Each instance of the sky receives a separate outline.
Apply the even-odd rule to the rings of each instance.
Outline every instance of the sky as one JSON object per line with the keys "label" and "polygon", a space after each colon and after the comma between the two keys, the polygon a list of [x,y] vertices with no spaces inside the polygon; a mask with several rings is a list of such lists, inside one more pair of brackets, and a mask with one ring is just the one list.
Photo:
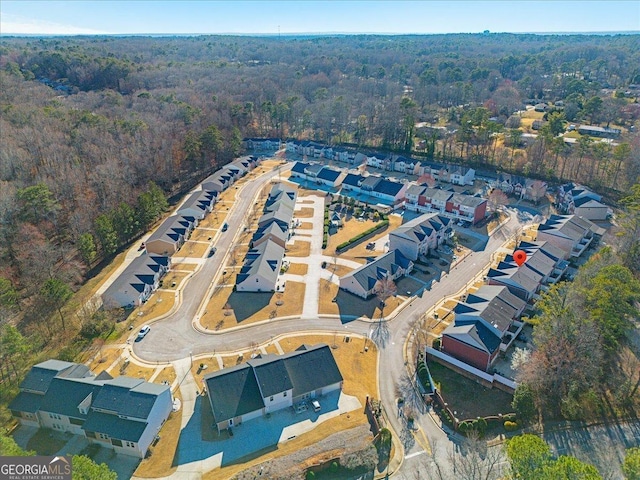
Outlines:
{"label": "sky", "polygon": [[400,1],[380,0],[357,1],[343,0],[308,1],[304,0],[275,1],[269,0],[201,1],[150,0],[100,1],[0,0],[0,35],[21,34],[258,34],[337,33],[423,34],[480,32],[484,31],[513,33],[620,32],[640,31],[640,0],[548,0],[534,1],[512,0],[484,1],[451,0],[447,1],[427,0]]}

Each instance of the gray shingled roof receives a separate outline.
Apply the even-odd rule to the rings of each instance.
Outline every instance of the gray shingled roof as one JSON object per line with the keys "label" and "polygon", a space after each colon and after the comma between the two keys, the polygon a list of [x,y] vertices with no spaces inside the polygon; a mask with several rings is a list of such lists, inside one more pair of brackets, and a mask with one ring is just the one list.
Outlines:
{"label": "gray shingled roof", "polygon": [[105,383],[94,399],[91,407],[134,418],[147,419],[149,413],[155,403],[157,395],[170,387],[164,385],[158,385],[150,384],[155,388],[149,389],[144,380],[129,378],[131,377],[118,377]]}
{"label": "gray shingled roof", "polygon": [[283,359],[277,356],[267,356],[259,358],[253,359],[247,362],[253,369],[260,389],[264,398],[292,389],[293,385]]}
{"label": "gray shingled roof", "polygon": [[418,185],[414,184],[410,186],[409,186],[406,192],[407,196],[414,195],[412,196],[417,196],[423,193],[426,189],[426,187],[422,185]]}
{"label": "gray shingled roof", "polygon": [[377,176],[373,175],[368,175],[370,176],[365,177],[360,186],[363,190],[369,190],[373,191],[378,183],[382,180],[382,177]]}
{"label": "gray shingled roof", "polygon": [[239,273],[236,278],[236,284],[241,284],[251,276],[258,274],[268,279],[275,285],[284,253],[284,248],[271,240],[267,240],[256,247],[250,249],[245,256],[245,261]]}
{"label": "gray shingled roof", "polygon": [[84,431],[96,432],[105,434],[112,438],[133,442],[138,442],[147,426],[147,422],[130,420],[121,418],[115,415],[92,411],[88,415],[83,427]]}
{"label": "gray shingled roof", "polygon": [[85,418],[78,409],[78,405],[91,394],[96,395],[101,387],[101,382],[96,383],[94,377],[84,379],[66,379],[56,378],[52,380],[48,391],[40,406],[40,410],[76,418]]}
{"label": "gray shingled roof", "polygon": [[217,423],[264,408],[263,398],[292,389],[294,397],[315,391],[321,388],[341,382],[343,379],[331,351],[326,344],[305,347],[283,355],[268,355],[253,359],[244,364],[224,369],[205,376],[204,379],[212,406],[214,417]]}
{"label": "gray shingled roof", "polygon": [[345,278],[352,277],[367,291],[371,290],[377,281],[383,278],[388,274],[395,275],[399,268],[407,269],[411,261],[405,257],[399,250],[392,250],[377,258],[373,261],[350,272],[341,278]]}
{"label": "gray shingled roof", "polygon": [[421,242],[435,230],[437,232],[449,225],[450,221],[448,218],[441,216],[436,213],[428,213],[415,218],[397,228],[390,233],[390,236],[395,236],[409,239],[414,241]]}
{"label": "gray shingled roof", "polygon": [[88,368],[83,365],[81,369],[76,369],[77,364],[69,362],[51,359],[36,365],[29,371],[20,385],[20,390],[29,390],[31,391],[45,393],[54,377],[67,370],[71,370],[74,372],[73,376],[77,378],[86,376],[88,372]]}
{"label": "gray shingled roof", "polygon": [[103,298],[108,298],[119,292],[129,296],[130,300],[133,302],[144,289],[146,284],[150,285],[153,284],[155,276],[159,270],[160,266],[168,266],[168,257],[143,254],[135,258],[130,264],[116,279],[107,289],[103,294]]}
{"label": "gray shingled roof", "polygon": [[40,408],[40,406],[44,397],[43,395],[34,393],[26,392],[20,392],[10,403],[8,407],[11,410],[19,412],[26,412],[35,414]]}
{"label": "gray shingled roof", "polygon": [[292,382],[293,386],[293,396],[295,397],[342,381],[343,379],[336,362],[330,349],[326,344],[321,344],[310,347],[307,347],[303,350],[297,350],[284,355],[284,362]]}
{"label": "gray shingled roof", "polygon": [[448,336],[456,339],[465,344],[489,354],[493,354],[499,347],[502,339],[496,335],[480,321],[473,323],[459,326],[449,325],[443,332],[443,336]]}
{"label": "gray shingled roof", "polygon": [[224,369],[205,376],[204,380],[207,386],[207,392],[209,396],[216,424],[260,409],[265,406],[252,368],[247,363]]}

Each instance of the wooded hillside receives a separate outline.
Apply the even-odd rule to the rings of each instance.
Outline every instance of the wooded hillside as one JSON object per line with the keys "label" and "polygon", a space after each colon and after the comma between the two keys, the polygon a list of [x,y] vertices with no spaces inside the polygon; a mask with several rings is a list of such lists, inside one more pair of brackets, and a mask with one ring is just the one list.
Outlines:
{"label": "wooded hillside", "polygon": [[[614,195],[637,182],[640,166],[640,138],[631,126],[640,116],[640,105],[627,91],[640,81],[640,39],[637,35],[563,35],[466,34],[422,36],[337,36],[245,37],[241,36],[0,38],[0,133],[0,295],[3,312],[45,304],[52,312],[82,280],[88,269],[148,228],[164,211],[166,199],[185,190],[241,152],[242,137],[310,138],[332,144],[347,143],[408,154],[418,149],[425,158],[472,163],[475,167],[499,168],[553,180],[577,179]],[[617,146],[581,138],[573,148],[556,138],[569,121],[619,126],[624,130]],[[524,109],[525,101],[565,105],[545,114],[547,123],[531,146],[522,146],[519,112]],[[442,137],[415,129],[418,121],[446,129]]]}

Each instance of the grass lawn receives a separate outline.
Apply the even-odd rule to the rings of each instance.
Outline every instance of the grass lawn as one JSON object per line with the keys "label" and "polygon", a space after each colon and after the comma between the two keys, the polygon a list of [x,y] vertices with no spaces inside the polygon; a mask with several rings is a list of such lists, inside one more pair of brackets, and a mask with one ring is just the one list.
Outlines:
{"label": "grass lawn", "polygon": [[306,275],[308,270],[308,266],[307,264],[295,263],[291,263],[286,273],[298,275]]}
{"label": "grass lawn", "polygon": [[294,241],[293,245],[286,245],[285,255],[289,257],[308,257],[310,253],[310,242],[306,241]]}
{"label": "grass lawn", "polygon": [[58,432],[51,429],[41,428],[28,440],[26,450],[31,450],[35,451],[37,455],[53,455],[61,449],[68,441],[62,432]]}
{"label": "grass lawn", "polygon": [[162,370],[154,380],[154,383],[161,383],[165,380],[171,385],[176,378],[176,374],[174,368],[171,366],[167,366]]}
{"label": "grass lawn", "polygon": [[191,257],[202,258],[209,249],[209,243],[200,243],[192,241],[187,241],[180,249],[180,250],[173,255],[176,257]]}
{"label": "grass lawn", "polygon": [[97,354],[93,359],[89,365],[89,369],[93,372],[97,374],[109,368],[114,361],[119,358],[122,351],[123,350],[119,347],[110,348],[106,346],[102,348],[102,352]]}
{"label": "grass lawn", "polygon": [[[181,286],[182,281],[191,273],[189,272],[177,272],[173,270],[170,270],[163,279],[163,289],[172,289],[174,290]],[[175,283],[175,286],[172,285]]]}
{"label": "grass lawn", "polygon": [[129,317],[129,321],[132,321],[135,327],[154,319],[159,316],[168,313],[174,305],[175,297],[175,293],[172,291],[155,291],[146,303],[139,307],[133,310]]}
{"label": "grass lawn", "polygon": [[[364,340],[351,338],[351,342],[345,344],[343,335],[338,335],[335,339],[336,349],[331,349],[344,379],[343,391],[347,394],[357,396],[364,407],[366,395],[378,398],[377,377],[377,352],[374,345],[369,342],[369,349],[368,353],[362,353]],[[202,478],[208,480],[225,480],[252,466],[267,460],[291,454],[304,448],[317,443],[330,435],[339,431],[350,429],[368,423],[362,408],[323,422],[314,429],[292,440],[278,445],[277,449],[271,450],[260,456],[250,458],[243,462],[234,464],[208,472]],[[304,343],[310,344],[325,343],[331,346],[334,342],[334,335],[300,335],[278,340],[285,352],[294,350]]]}
{"label": "grass lawn", "polygon": [[294,211],[294,218],[312,218],[314,215],[315,209],[310,207],[304,207],[302,208]]}
{"label": "grass lawn", "polygon": [[[193,366],[191,367],[191,371],[200,389],[202,389],[203,385],[203,377],[208,374],[219,370],[219,364],[217,358],[212,355],[208,355],[210,356],[194,358],[193,362]],[[207,367],[203,369],[200,368],[200,364],[203,364]]]}
{"label": "grass lawn", "polygon": [[328,263],[326,268],[336,276],[341,277],[347,274],[352,271],[353,271],[353,268],[342,265],[336,264],[329,262]]}
{"label": "grass lawn", "polygon": [[[379,301],[375,295],[368,300],[364,300],[350,293],[340,290],[337,285],[321,278],[320,282],[319,309],[318,314],[330,314],[343,316],[347,318],[361,316],[376,319],[380,317],[381,311],[379,307]],[[398,297],[392,297],[386,300],[385,314],[391,313],[403,301]],[[331,301],[336,298],[336,302]]]}
{"label": "grass lawn", "polygon": [[269,354],[279,354],[279,352],[275,344],[271,343],[264,347],[268,355]]}
{"label": "grass lawn", "polygon": [[[226,218],[226,207],[219,205],[214,205],[214,211],[208,215],[199,223],[199,227],[210,228],[220,228],[224,222]],[[213,236],[213,232],[209,231],[209,236]]]}
{"label": "grass lawn", "polygon": [[[366,247],[367,243],[376,241],[398,227],[402,224],[402,217],[395,215],[389,215],[389,226],[378,233],[369,239],[347,250],[339,255],[339,257],[359,262],[365,264],[368,258],[377,257],[384,252],[367,250]],[[352,218],[344,224],[343,228],[339,229],[337,233],[329,237],[329,241],[327,247],[323,252],[327,255],[334,255],[335,249],[339,244],[352,238],[356,235],[372,227],[378,223],[373,221],[368,220],[364,222],[360,222]]]}
{"label": "grass lawn", "polygon": [[[144,379],[144,380],[149,381],[156,369],[154,368],[143,367],[133,363],[129,363],[129,364],[126,368],[122,374],[123,375],[128,377]],[[112,376],[116,376],[116,374],[119,374],[119,364],[112,370],[114,371],[109,372]],[[153,383],[159,383],[157,380]]]}
{"label": "grass lawn", "polygon": [[171,271],[187,271],[191,272],[195,271],[198,267],[199,266],[198,264],[190,263],[185,263],[182,262],[178,263],[173,263],[171,267]]}
{"label": "grass lawn", "polygon": [[[160,441],[153,447],[151,447],[152,455],[142,461],[136,470],[135,475],[139,477],[154,478],[165,476],[174,472],[178,468],[172,464],[177,447],[180,434],[182,417],[182,410],[171,413],[159,433],[160,437]],[[173,396],[181,400],[180,392],[176,391]]]}
{"label": "grass lawn", "polygon": [[[216,291],[209,302],[205,313],[201,320],[202,325],[211,330],[219,330],[230,327],[268,319],[274,316],[279,316],[301,315],[303,306],[300,300],[304,297],[305,283],[287,281],[284,293],[233,292],[232,287],[224,287]],[[225,315],[225,307],[228,303],[230,307],[230,315]]]}
{"label": "grass lawn", "polygon": [[495,388],[489,389],[471,380],[464,377],[434,361],[429,361],[428,365],[434,381],[443,397],[453,411],[457,412],[457,416],[460,420],[473,419],[482,416],[511,413],[513,411],[511,404],[513,396]]}

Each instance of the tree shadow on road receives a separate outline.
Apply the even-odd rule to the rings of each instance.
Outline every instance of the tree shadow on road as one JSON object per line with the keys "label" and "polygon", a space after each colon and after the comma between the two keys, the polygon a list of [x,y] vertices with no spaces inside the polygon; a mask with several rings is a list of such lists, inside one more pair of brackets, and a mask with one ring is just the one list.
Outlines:
{"label": "tree shadow on road", "polygon": [[381,319],[375,323],[371,332],[371,338],[376,344],[380,348],[385,348],[390,338],[390,333],[387,322]]}

